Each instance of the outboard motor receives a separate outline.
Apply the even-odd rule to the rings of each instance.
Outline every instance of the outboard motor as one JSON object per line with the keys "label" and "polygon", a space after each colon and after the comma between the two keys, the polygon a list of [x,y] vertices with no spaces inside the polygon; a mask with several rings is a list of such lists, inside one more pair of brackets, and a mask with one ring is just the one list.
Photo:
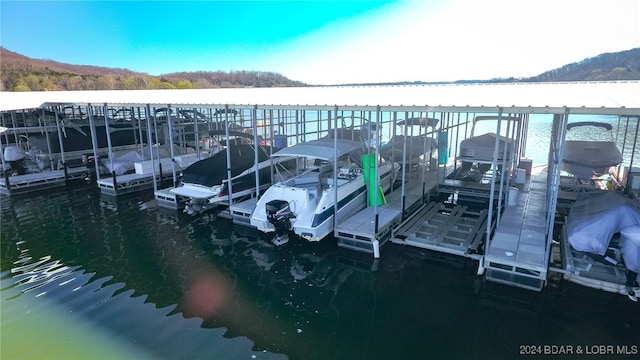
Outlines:
{"label": "outboard motor", "polygon": [[18,175],[22,175],[26,174],[27,168],[25,162],[25,153],[20,147],[16,146],[7,146],[4,150],[4,159],[8,164],[11,169]]}
{"label": "outboard motor", "polygon": [[267,219],[275,228],[275,236],[272,242],[276,245],[281,245],[287,243],[289,239],[288,236],[288,232],[292,227],[290,220],[296,216],[291,211],[288,202],[283,200],[273,200],[265,203],[266,209]]}

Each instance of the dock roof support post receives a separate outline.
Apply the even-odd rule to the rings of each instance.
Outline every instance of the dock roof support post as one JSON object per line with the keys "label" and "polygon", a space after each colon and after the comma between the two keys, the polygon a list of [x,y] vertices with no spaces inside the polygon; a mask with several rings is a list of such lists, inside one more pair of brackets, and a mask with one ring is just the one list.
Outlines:
{"label": "dock roof support post", "polygon": [[[269,158],[271,161],[271,163],[269,167],[269,172],[271,172],[271,179],[275,178],[274,177],[273,170],[273,157],[270,155],[273,155],[273,149],[276,144],[276,137],[274,133],[273,126],[273,109],[269,109],[269,130],[270,132],[269,137],[272,139],[268,141],[270,145],[269,148]],[[278,124],[280,121],[280,110],[278,110]],[[256,161],[256,166],[257,168],[258,164]],[[278,128],[279,127],[276,127],[276,132]],[[258,172],[258,169],[256,169],[256,172]]]}
{"label": "dock roof support post", "polygon": [[[489,201],[488,212],[488,218],[486,232],[486,237],[487,243],[490,239],[492,219],[493,215],[493,206],[495,195],[495,181],[493,181],[497,174],[497,160],[499,149],[500,133],[500,129],[502,118],[503,109],[499,107],[498,114],[498,119],[496,133],[496,138],[494,146],[493,160],[492,167],[493,167],[492,174],[492,179],[490,187]],[[498,208],[500,205],[498,203]]]}
{"label": "dock roof support post", "polygon": [[[497,224],[499,224],[501,220],[503,198],[505,197],[504,191],[501,189],[508,189],[511,185],[510,179],[505,179],[505,171],[507,163],[508,141],[506,141],[502,153],[502,159],[501,164],[502,170],[500,173],[500,184],[498,197],[497,220]],[[510,140],[513,139],[513,131],[515,128],[511,130],[511,114],[509,114],[507,122],[507,127],[505,133],[507,135],[504,137]],[[511,155],[516,153],[512,149],[516,146],[515,141],[512,145]],[[499,143],[500,134],[499,130],[495,136]],[[495,182],[495,178],[491,180]],[[497,163],[497,156],[495,160]],[[499,148],[495,150],[499,151]],[[510,169],[514,167],[510,167]]]}
{"label": "dock roof support post", "polygon": [[[63,143],[63,136],[61,128],[64,124],[60,125],[60,118],[59,111],[58,107],[54,107],[54,112],[56,121],[56,125],[57,131],[60,150],[61,161],[64,166],[65,160],[64,148]],[[45,137],[48,138],[48,136]]]}
{"label": "dock roof support post", "polygon": [[[89,121],[91,138],[92,140],[92,147],[94,158],[94,163],[96,174],[96,181],[100,180],[99,161],[97,151],[97,137],[95,129],[95,125],[93,115],[93,107],[89,102],[86,107]],[[58,111],[56,107],[56,120],[58,117]]]}
{"label": "dock roof support post", "polygon": [[192,109],[194,116],[193,114],[194,127],[195,149],[197,158],[199,159],[200,149],[200,144],[199,123],[199,119],[197,115],[200,112],[194,107]]}
{"label": "dock roof support post", "polygon": [[225,112],[225,127],[226,145],[227,143],[226,152],[227,175],[228,183],[229,205],[231,205],[231,201],[233,192],[232,185],[232,176],[231,159],[230,152],[231,144],[229,136],[229,108],[228,104],[224,106]]}
{"label": "dock roof support post", "polygon": [[[374,229],[374,233],[377,238],[378,231],[378,203],[380,200],[380,189],[379,160],[379,152],[381,132],[381,122],[382,118],[381,107],[378,105],[376,108],[376,124],[375,131],[376,131],[374,140],[375,142],[375,154],[374,171],[375,169],[374,184],[375,186],[371,190],[375,193],[374,208],[374,212],[376,215],[376,221]],[[405,147],[406,145],[406,137],[405,139]],[[392,169],[392,175],[393,173],[393,167]]]}
{"label": "dock roof support post", "polygon": [[[427,149],[427,138],[429,133],[427,132],[428,126],[428,112],[425,112],[425,119],[424,133],[422,133],[422,127],[421,125],[419,133],[423,139],[422,144],[422,149],[421,153],[422,153],[421,157],[423,158],[423,164],[420,173],[420,177],[424,188],[426,180],[426,170],[428,165],[430,165],[431,151]],[[422,110],[418,113],[420,118],[422,118]],[[420,160],[420,156],[418,156],[418,166]],[[424,196],[424,191],[421,195]],[[427,158],[427,153],[429,155]]]}
{"label": "dock roof support post", "polygon": [[[11,126],[13,129],[17,129],[18,127],[16,121],[15,114],[15,110],[13,111],[11,111],[11,116],[12,126]],[[13,132],[14,138],[16,144],[19,144],[19,137],[18,132],[14,130]]]}
{"label": "dock roof support post", "polygon": [[[396,109],[393,114],[393,120],[391,125],[390,126],[390,139],[389,143],[392,145],[391,150],[392,148],[391,157],[392,168],[395,163],[395,143],[393,143],[393,139],[395,138],[396,134],[397,111]],[[405,119],[407,116],[407,112],[405,112]]]}
{"label": "dock roof support post", "polygon": [[[404,128],[402,132],[404,141],[403,144],[402,156],[403,161],[402,170],[402,195],[404,198],[405,192],[404,194],[405,189],[406,177],[407,168],[412,168],[406,164],[407,160],[406,154],[407,142],[407,136],[409,112],[405,112]],[[396,119],[394,119],[394,134],[395,136]],[[392,153],[395,148],[395,143],[392,147]],[[402,207],[404,210],[404,203]]]}
{"label": "dock roof support post", "polygon": [[[256,168],[255,175],[256,193],[256,197],[259,197],[260,193],[260,178],[259,169],[257,168],[259,161],[259,155],[258,150],[259,152],[260,144],[258,139],[257,126],[257,105],[254,105],[251,113],[252,119],[252,124],[254,139],[254,161]],[[229,205],[231,205],[231,192],[229,192]],[[273,159],[270,155],[271,161],[273,166]],[[271,175],[273,181],[273,172]]]}
{"label": "dock roof support post", "polygon": [[[636,116],[636,127],[633,145],[632,147],[628,174],[632,172],[634,163],[634,159],[636,151],[639,136],[640,128],[640,116]],[[631,184],[631,177],[628,175],[626,176],[626,181],[624,193],[627,195],[629,195]],[[627,121],[629,121],[629,117],[627,117]]]}
{"label": "dock roof support post", "polygon": [[[175,162],[175,155],[173,139],[172,132],[173,134],[173,122],[169,120],[168,124],[169,130],[169,137],[170,155],[172,167],[172,183],[175,188],[177,179],[176,173]],[[162,185],[163,178],[162,169],[162,165],[160,159],[160,149],[158,144],[158,160],[160,173],[160,177],[159,181]],[[169,113],[168,118],[171,119],[170,105],[168,105],[169,110],[168,113]],[[194,118],[196,122],[197,127],[197,119],[194,114]],[[180,121],[180,117],[178,115],[178,121]],[[185,142],[181,143],[184,147]],[[196,137],[196,142],[198,140]],[[184,138],[184,133],[183,136]]]}
{"label": "dock roof support post", "polygon": [[[2,141],[2,136],[0,136],[0,163],[1,163],[5,181],[5,185],[10,192],[10,182],[8,178],[8,172],[5,170],[6,168],[4,156],[4,151]],[[0,135],[6,130],[2,129],[4,130],[0,130]]]}
{"label": "dock roof support post", "polygon": [[[151,115],[150,105],[146,103],[146,111],[145,111],[147,130],[147,142],[149,146],[151,154],[151,158],[153,159],[152,152],[152,138],[151,119]],[[157,183],[156,172],[152,171],[153,182],[154,190],[154,194],[157,190]],[[152,169],[156,170],[155,169],[155,168],[152,162]]]}
{"label": "dock roof support post", "polygon": [[113,168],[113,154],[112,147],[110,130],[109,125],[109,120],[107,103],[104,103],[103,108],[105,127],[108,149],[108,156],[110,160],[111,168],[112,170]]}
{"label": "dock roof support post", "polygon": [[552,169],[547,171],[547,184],[546,199],[547,203],[545,232],[546,230],[545,260],[548,264],[550,257],[551,247],[553,240],[553,229],[555,221],[555,215],[561,178],[562,160],[564,155],[569,114],[569,109],[565,108],[564,114],[553,114],[553,120],[551,140],[552,142],[550,150],[548,169]]}
{"label": "dock roof support post", "polygon": [[[142,151],[143,147],[143,141],[144,143],[143,135],[142,122],[142,118],[141,113],[139,105],[138,107],[136,107],[137,112],[137,116],[133,116],[136,118],[138,130],[138,137],[136,140],[137,143],[139,140],[139,144]],[[132,114],[136,114],[133,111],[133,106],[132,109]]]}
{"label": "dock roof support post", "polygon": [[[333,223],[334,235],[337,228],[338,198],[338,186],[337,182],[338,174],[338,161],[337,154],[338,132],[338,106],[335,104],[334,109],[335,114],[334,119],[334,132],[333,136],[334,144],[333,179],[334,202],[333,207],[333,212],[334,214],[333,219]],[[328,118],[329,128],[331,123],[332,117],[331,111],[329,109],[328,114]],[[330,134],[331,130],[327,133]],[[319,193],[318,196],[322,196]]]}
{"label": "dock roof support post", "polygon": [[[48,135],[49,130],[47,124],[46,119],[45,110],[43,107],[41,110],[42,118],[42,122],[40,122],[40,117],[38,120],[38,125],[43,127],[45,135],[45,137],[47,145],[47,149],[49,157],[50,167],[53,171],[54,167],[53,160],[51,154],[52,152],[50,139]],[[55,117],[55,112],[54,115]]]}

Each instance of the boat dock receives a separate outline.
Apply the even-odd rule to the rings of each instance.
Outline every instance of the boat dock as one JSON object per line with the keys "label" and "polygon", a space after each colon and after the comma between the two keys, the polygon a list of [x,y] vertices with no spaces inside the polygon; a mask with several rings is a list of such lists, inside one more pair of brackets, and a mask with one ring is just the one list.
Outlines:
{"label": "boat dock", "polygon": [[225,217],[232,220],[234,224],[247,226],[251,226],[250,223],[250,218],[257,203],[258,198],[254,197],[240,202],[234,203],[230,206],[229,206],[227,211],[223,211],[219,214],[221,217]]}
{"label": "boat dock", "polygon": [[[622,264],[604,264],[570,247],[563,232],[563,219],[557,214],[570,211],[573,191],[594,191],[591,181],[567,183],[563,165],[569,125],[595,117],[608,122],[616,129],[616,144],[624,161],[607,169],[613,181],[603,180],[606,186],[596,191],[617,191],[636,201],[640,192],[639,148],[640,128],[640,98],[627,95],[640,93],[640,81],[591,82],[310,87],[267,89],[214,89],[187,91],[165,90],[147,91],[0,93],[0,149],[22,147],[25,152],[39,139],[38,150],[52,163],[52,154],[72,150],[77,154],[103,154],[106,147],[111,158],[113,148],[135,144],[138,149],[169,145],[200,153],[203,148],[212,149],[214,127],[231,139],[230,128],[253,139],[254,143],[280,149],[330,137],[362,141],[362,152],[380,149],[395,137],[401,146],[392,143],[391,158],[409,160],[409,146],[413,155],[423,145],[422,161],[435,170],[406,177],[386,197],[386,204],[367,207],[334,225],[333,234],[338,246],[380,256],[386,246],[404,246],[468,258],[478,262],[478,274],[490,281],[540,292],[545,287],[552,272],[574,282],[611,291],[619,291],[624,268]],[[186,168],[172,152],[169,160],[139,163],[134,173],[107,176],[96,181],[101,193],[113,196],[152,189],[160,207],[178,210],[185,200],[173,194],[164,182],[178,182],[178,169]],[[0,193],[10,195],[63,186],[66,180],[86,177],[87,166],[0,178]],[[233,202],[218,215],[231,219],[235,224],[248,226],[258,198]],[[550,125],[547,144],[528,144],[529,126],[536,120]],[[523,171],[527,150],[542,147],[547,157],[536,157],[546,172]],[[483,126],[493,122],[482,142],[467,142],[484,131]],[[60,119],[72,120],[77,127],[65,129]],[[83,144],[82,149],[71,148],[71,136]],[[422,136],[415,143],[406,137],[409,133]],[[3,173],[11,168],[3,153]],[[220,151],[225,148],[224,141],[214,147]],[[483,125],[476,129],[476,120],[482,120]]]}
{"label": "boat dock", "polygon": [[76,180],[83,180],[87,177],[88,169],[84,166],[79,167],[71,167],[64,170],[46,171],[35,173],[30,173],[22,175],[6,176],[0,179],[0,194],[5,195],[16,195],[23,194],[66,186],[69,181]]}

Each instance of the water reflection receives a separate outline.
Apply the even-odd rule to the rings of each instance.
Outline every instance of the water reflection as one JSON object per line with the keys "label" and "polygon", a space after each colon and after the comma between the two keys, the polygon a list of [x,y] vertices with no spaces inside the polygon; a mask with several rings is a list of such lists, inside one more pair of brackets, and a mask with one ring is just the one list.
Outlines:
{"label": "water reflection", "polygon": [[555,335],[560,333],[563,343],[578,345],[587,343],[626,344],[639,343],[640,311],[623,297],[559,283],[539,293],[486,283],[475,274],[477,263],[467,259],[392,245],[383,246],[381,259],[337,248],[334,240],[313,244],[294,239],[285,246],[275,248],[265,236],[214,217],[192,217],[154,207],[150,194],[106,199],[95,190],[83,189],[36,195],[28,198],[1,198],[1,261],[2,333],[15,319],[40,319],[42,328],[48,315],[58,309],[63,319],[83,324],[87,328],[107,335],[102,342],[119,341],[152,358],[271,358],[314,359],[512,358],[518,356],[519,344],[559,342]]}

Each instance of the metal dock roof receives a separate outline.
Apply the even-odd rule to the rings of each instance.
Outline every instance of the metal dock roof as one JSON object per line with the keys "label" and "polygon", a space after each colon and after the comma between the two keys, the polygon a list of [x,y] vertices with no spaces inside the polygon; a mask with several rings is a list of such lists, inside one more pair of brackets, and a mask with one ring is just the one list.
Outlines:
{"label": "metal dock roof", "polygon": [[491,83],[415,85],[347,86],[264,88],[188,89],[166,90],[105,90],[37,92],[0,92],[0,111],[29,109],[55,105],[95,105],[108,104],[112,106],[170,105],[180,107],[221,107],[241,108],[252,107],[286,109],[330,110],[337,107],[343,110],[374,110],[379,107],[385,110],[410,111],[450,111],[473,112],[490,111],[499,107],[510,112],[537,113],[563,113],[568,109],[570,113],[637,115],[640,111],[640,81],[614,81],[608,82],[510,83]]}

